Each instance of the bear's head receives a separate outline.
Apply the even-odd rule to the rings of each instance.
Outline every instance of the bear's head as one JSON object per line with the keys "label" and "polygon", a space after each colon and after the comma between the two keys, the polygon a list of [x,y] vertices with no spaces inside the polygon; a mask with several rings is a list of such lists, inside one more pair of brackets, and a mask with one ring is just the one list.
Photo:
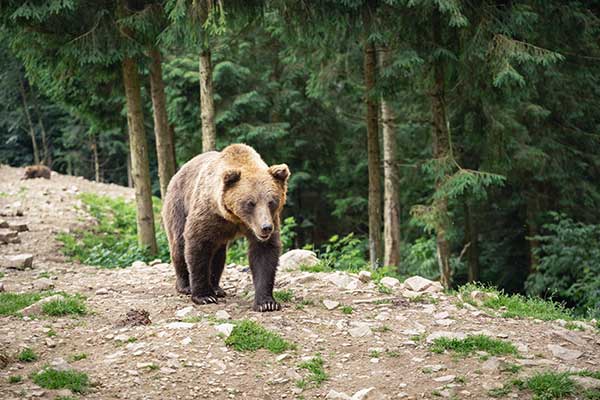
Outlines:
{"label": "bear's head", "polygon": [[269,239],[274,231],[279,228],[279,216],[286,199],[287,183],[290,173],[286,164],[278,164],[265,169],[256,170],[234,169],[228,169],[222,174],[223,190],[223,205],[228,213],[232,214],[255,235],[258,240],[265,241]]}

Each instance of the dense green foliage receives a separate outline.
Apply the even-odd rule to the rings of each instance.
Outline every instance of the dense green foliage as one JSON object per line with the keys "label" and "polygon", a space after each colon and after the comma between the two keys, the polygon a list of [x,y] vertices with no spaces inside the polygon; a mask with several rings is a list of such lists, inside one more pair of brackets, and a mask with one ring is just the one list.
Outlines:
{"label": "dense green foliage", "polygon": [[[215,6],[200,27],[197,8],[205,1],[123,1],[56,0],[45,2],[5,1],[0,8],[0,163],[28,165],[34,161],[31,134],[36,138],[40,156],[58,172],[95,177],[94,154],[98,155],[100,180],[128,184],[126,121],[120,64],[124,57],[134,57],[141,67],[144,114],[151,116],[148,47],[157,46],[162,52],[169,122],[175,131],[176,156],[179,166],[201,151],[198,48],[211,47],[216,111],[217,149],[238,141],[254,146],[268,163],[287,162],[292,172],[286,209],[282,236],[285,248],[313,246],[324,261],[316,268],[358,270],[366,264],[368,178],[363,98],[385,98],[395,112],[396,159],[401,237],[401,263],[386,271],[401,276],[416,274],[438,278],[435,234],[443,226],[448,241],[454,286],[465,283],[469,277],[514,292],[550,297],[575,309],[579,314],[598,315],[600,308],[600,234],[600,113],[600,5],[599,1],[542,1],[384,0],[376,2],[361,0],[299,2],[282,0],[206,2]],[[84,262],[103,266],[126,266],[136,259],[150,260],[150,256],[136,245],[133,209],[118,200],[97,201],[83,199],[99,222],[93,232],[62,236],[66,253]],[[435,70],[439,71],[450,140],[447,156],[435,159],[431,128]],[[378,69],[375,93],[364,94],[362,44],[368,42],[389,52],[390,63]],[[230,262],[245,262],[245,243],[237,242],[229,248]],[[159,194],[155,151],[149,152],[154,193]],[[168,259],[164,233],[158,228],[159,258]],[[118,6],[128,4],[127,16]],[[149,135],[150,149],[156,141]]]}

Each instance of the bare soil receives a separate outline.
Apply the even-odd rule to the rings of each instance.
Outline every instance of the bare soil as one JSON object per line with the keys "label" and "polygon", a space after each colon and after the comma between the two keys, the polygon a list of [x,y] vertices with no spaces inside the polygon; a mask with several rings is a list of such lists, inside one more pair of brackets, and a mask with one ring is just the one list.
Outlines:
{"label": "bare soil", "polygon": [[[277,287],[294,291],[294,301],[284,304],[282,312],[258,313],[251,310],[251,297],[244,294],[251,286],[250,274],[242,266],[227,266],[223,285],[229,296],[217,305],[195,306],[188,297],[176,293],[174,272],[165,260],[155,266],[139,265],[124,269],[102,269],[70,261],[61,254],[57,233],[93,225],[94,221],[81,206],[76,194],[86,192],[132,199],[134,190],[114,185],[100,184],[75,177],[53,174],[52,179],[19,180],[24,170],[0,165],[0,212],[10,215],[0,219],[28,223],[29,231],[20,233],[21,244],[0,245],[0,255],[30,253],[34,255],[33,268],[22,271],[0,268],[4,275],[0,280],[8,292],[31,292],[40,276],[50,276],[55,290],[85,296],[89,314],[82,317],[41,317],[32,319],[0,316],[0,349],[11,357],[9,364],[0,370],[0,399],[32,398],[53,399],[64,391],[40,389],[28,376],[62,357],[73,368],[88,373],[93,385],[86,394],[72,396],[87,399],[324,399],[331,389],[351,395],[363,388],[374,387],[368,399],[434,399],[440,396],[464,399],[487,399],[489,390],[517,377],[527,377],[537,371],[556,370],[600,369],[600,337],[597,330],[568,331],[572,342],[556,334],[564,331],[558,322],[502,318],[468,307],[459,307],[456,297],[437,293],[433,302],[414,302],[402,297],[399,290],[389,295],[380,294],[373,284],[361,284],[355,289],[343,290],[328,281],[328,273],[313,274],[296,271],[278,273]],[[499,357],[498,361],[524,365],[519,373],[504,372],[485,363],[485,356],[457,357],[451,354],[433,354],[425,338],[437,331],[487,334],[519,345],[520,356]],[[252,353],[241,353],[227,347],[216,329],[215,312],[226,309],[232,320],[251,319],[276,332],[298,346],[279,362],[276,355],[262,349]],[[303,391],[297,388],[298,375],[305,378],[309,372],[297,367],[303,360],[317,354],[323,358],[329,379],[317,386],[309,384]],[[547,345],[556,344],[584,353],[570,362],[554,358]],[[13,357],[22,347],[31,347],[40,357],[32,363],[17,362]],[[151,322],[123,324],[123,320],[137,322],[141,315],[127,314],[131,309],[147,311]],[[369,326],[367,336],[354,337],[349,333],[355,326]],[[333,300],[340,303],[340,307],[328,311],[322,300]],[[515,391],[505,397],[530,398],[530,394]],[[8,383],[8,376],[23,375],[21,383]],[[341,310],[342,305],[353,306],[353,312],[345,315]],[[72,355],[85,353],[87,358],[73,362]],[[177,317],[177,311],[191,307],[187,316]],[[434,379],[449,375],[455,376],[445,383]],[[23,211],[23,217],[12,216],[17,207]],[[394,299],[382,304],[374,300],[379,298]],[[313,302],[301,306],[302,299]]]}

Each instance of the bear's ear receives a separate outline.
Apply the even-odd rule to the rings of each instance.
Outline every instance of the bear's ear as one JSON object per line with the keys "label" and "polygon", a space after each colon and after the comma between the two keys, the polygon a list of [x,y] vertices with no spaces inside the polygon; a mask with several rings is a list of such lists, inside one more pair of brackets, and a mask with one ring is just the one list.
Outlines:
{"label": "bear's ear", "polygon": [[226,187],[227,187],[231,186],[240,180],[241,176],[241,171],[236,169],[230,169],[232,170],[227,170],[223,175],[223,182],[225,186]]}
{"label": "bear's ear", "polygon": [[285,164],[277,164],[279,165],[274,165],[270,167],[269,168],[269,173],[277,180],[283,183],[287,182],[287,180],[290,176],[290,172],[288,166]]}

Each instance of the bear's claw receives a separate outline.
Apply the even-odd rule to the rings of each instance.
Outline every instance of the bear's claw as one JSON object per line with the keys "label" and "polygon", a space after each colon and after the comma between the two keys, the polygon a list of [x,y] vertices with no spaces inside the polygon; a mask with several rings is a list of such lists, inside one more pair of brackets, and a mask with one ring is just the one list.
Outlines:
{"label": "bear's claw", "polygon": [[281,310],[281,305],[274,301],[268,301],[260,304],[255,304],[254,309],[255,311],[262,312],[277,311]]}
{"label": "bear's claw", "polygon": [[214,289],[216,296],[221,298],[226,297],[226,292],[219,286]]}
{"label": "bear's claw", "polygon": [[210,296],[192,296],[192,301],[197,304],[202,305],[214,303],[218,302],[216,296],[208,295]]}

